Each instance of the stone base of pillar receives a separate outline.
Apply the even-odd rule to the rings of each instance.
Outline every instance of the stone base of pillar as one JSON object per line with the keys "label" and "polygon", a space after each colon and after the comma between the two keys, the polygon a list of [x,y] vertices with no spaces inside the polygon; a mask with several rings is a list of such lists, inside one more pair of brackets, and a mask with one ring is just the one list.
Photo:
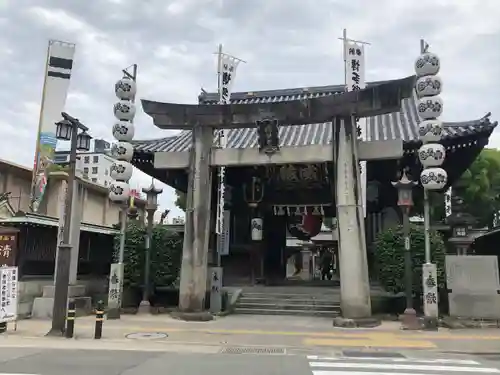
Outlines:
{"label": "stone base of pillar", "polygon": [[413,309],[408,309],[408,307],[400,317],[400,320],[402,324],[401,329],[404,330],[420,330],[422,327],[421,323],[417,316],[416,311]]}
{"label": "stone base of pillar", "polygon": [[187,321],[197,321],[201,322],[210,321],[214,319],[214,316],[209,312],[204,311],[198,312],[189,312],[175,311],[170,314],[172,318]]}
{"label": "stone base of pillar", "polygon": [[436,331],[438,330],[439,322],[438,318],[432,317],[423,317],[422,322],[422,329],[428,331]]}
{"label": "stone base of pillar", "polygon": [[151,306],[149,302],[144,300],[140,302],[138,309],[137,314],[150,314],[151,312]]}
{"label": "stone base of pillar", "polygon": [[371,317],[363,318],[349,318],[337,317],[333,319],[333,326],[340,328],[373,328],[378,326],[381,324],[381,320],[376,318]]}

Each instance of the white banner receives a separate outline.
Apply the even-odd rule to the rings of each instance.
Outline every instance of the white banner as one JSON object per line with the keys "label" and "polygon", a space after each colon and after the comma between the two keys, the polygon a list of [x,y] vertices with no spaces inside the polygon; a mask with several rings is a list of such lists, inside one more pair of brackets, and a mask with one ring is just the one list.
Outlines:
{"label": "white banner", "polygon": [[43,86],[43,90],[36,147],[32,180],[31,203],[31,207],[34,212],[37,212],[40,204],[44,197],[48,179],[48,171],[50,166],[53,162],[54,154],[57,145],[56,132],[56,123],[61,120],[61,113],[64,109],[70,84],[76,45],[72,43],[50,40],[46,62],[46,72]]}
{"label": "white banner", "polygon": [[445,193],[444,198],[445,196],[445,215],[446,219],[448,217],[452,214],[452,187],[450,186]]}
{"label": "white banner", "polygon": [[219,235],[218,233],[217,240],[217,250],[220,255],[229,255],[230,233],[230,210],[223,210],[223,217],[222,221],[223,229]]}
{"label": "white banner", "polygon": [[219,104],[229,104],[232,87],[236,73],[237,67],[239,63],[239,60],[225,54],[221,54],[219,58],[220,58],[219,69]]}
{"label": "white banner", "polygon": [[[219,86],[219,104],[229,104],[230,100],[231,92],[239,60],[227,55],[220,53],[219,56]],[[230,229],[226,228],[231,224],[224,224],[224,206],[225,198],[224,198],[226,186],[225,185],[225,167],[221,167],[219,170],[219,180],[217,205],[216,232],[220,237],[224,237],[224,232]],[[217,131],[218,146],[221,148],[227,148],[227,130],[222,129]]]}
{"label": "white banner", "polygon": [[1,305],[0,314],[0,322],[4,323],[5,322],[15,321],[17,319],[18,303],[18,267],[1,267],[0,270]]}
{"label": "white banner", "polygon": [[[363,44],[358,44],[353,42],[345,41],[344,40],[345,56],[346,91],[355,91],[363,89],[366,87],[365,74],[365,57]],[[360,172],[361,194],[364,218],[366,216],[366,194],[367,184],[366,161],[360,161]],[[361,131],[360,137],[362,141],[366,141],[367,125],[367,121],[365,117],[358,120],[358,125]]]}

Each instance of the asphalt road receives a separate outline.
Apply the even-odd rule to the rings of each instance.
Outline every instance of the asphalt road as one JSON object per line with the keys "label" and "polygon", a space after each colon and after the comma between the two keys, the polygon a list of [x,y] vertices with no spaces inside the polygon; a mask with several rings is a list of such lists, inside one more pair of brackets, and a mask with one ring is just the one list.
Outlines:
{"label": "asphalt road", "polygon": [[488,361],[473,357],[463,356],[445,356],[417,351],[403,354],[393,353],[389,356],[370,354],[370,356],[356,352],[345,352],[331,357],[318,355],[250,354],[223,354],[179,353],[155,351],[125,350],[84,350],[1,347],[0,352],[0,375],[26,374],[47,375],[152,375],[157,374],[202,375],[256,375],[370,375],[387,374],[397,375],[494,374],[500,374],[500,362]]}

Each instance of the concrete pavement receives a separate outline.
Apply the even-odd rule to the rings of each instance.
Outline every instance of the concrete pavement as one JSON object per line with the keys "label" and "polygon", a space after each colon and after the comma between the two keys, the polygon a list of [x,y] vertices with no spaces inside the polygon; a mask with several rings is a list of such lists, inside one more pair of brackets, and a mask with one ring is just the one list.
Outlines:
{"label": "concrete pavement", "polygon": [[[234,315],[207,322],[185,322],[173,319],[166,315],[146,316],[124,316],[120,320],[108,320],[104,322],[103,337],[102,342],[107,341],[129,343],[138,339],[132,334],[159,334],[167,337],[155,341],[159,344],[163,343],[183,345],[196,344],[207,346],[254,346],[329,350],[338,348],[419,349],[451,352],[484,353],[500,353],[500,329],[467,330],[455,331],[442,329],[438,332],[401,331],[399,322],[387,322],[375,329],[341,329],[332,327],[331,319],[301,317]],[[19,322],[16,333],[10,328],[5,338],[40,338],[49,330],[50,321],[26,320]],[[94,317],[86,317],[76,319],[75,337],[81,341],[87,340],[93,342]]]}
{"label": "concrete pavement", "polygon": [[65,375],[69,373],[73,375],[141,375],[145,374],[220,375],[230,374],[249,375],[373,375],[391,374],[395,375],[500,374],[499,362],[486,361],[481,358],[461,355],[437,356],[431,353],[420,351],[384,352],[378,351],[365,352],[348,350],[330,355],[311,355],[279,353],[264,353],[230,354],[221,352],[213,353],[186,352],[176,353],[135,349],[133,354],[128,350],[77,350],[69,348],[62,350],[43,347],[20,348],[2,347],[0,351],[0,375]]}

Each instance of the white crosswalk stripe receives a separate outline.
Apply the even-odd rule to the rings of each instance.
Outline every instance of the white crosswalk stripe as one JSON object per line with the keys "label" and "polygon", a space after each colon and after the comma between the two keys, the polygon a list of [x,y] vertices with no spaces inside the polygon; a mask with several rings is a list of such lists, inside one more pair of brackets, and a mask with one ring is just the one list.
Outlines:
{"label": "white crosswalk stripe", "polygon": [[444,359],[406,358],[364,357],[332,357],[308,356],[307,358],[313,375],[380,375],[384,374],[389,375],[438,375],[453,374],[455,375],[477,373],[475,374],[500,374],[500,369],[482,366],[479,362],[473,360],[463,359]]}

